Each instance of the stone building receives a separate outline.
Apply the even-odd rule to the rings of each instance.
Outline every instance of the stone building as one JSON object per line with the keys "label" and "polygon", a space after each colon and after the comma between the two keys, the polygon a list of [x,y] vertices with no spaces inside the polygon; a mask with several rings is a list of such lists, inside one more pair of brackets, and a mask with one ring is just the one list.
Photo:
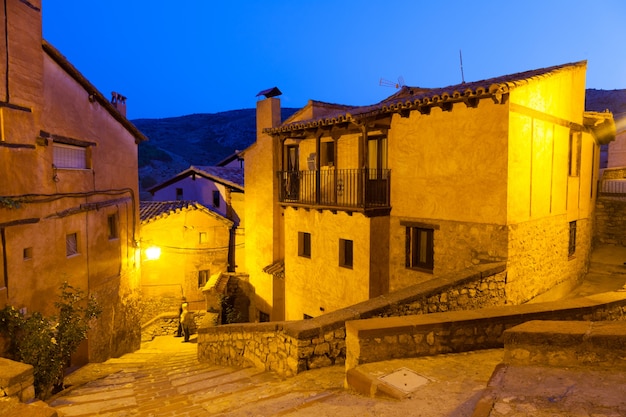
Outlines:
{"label": "stone building", "polygon": [[616,130],[610,113],[584,112],[586,65],[583,61],[442,88],[426,89],[405,86],[380,103],[358,107],[312,101],[286,121],[280,121],[280,99],[273,96],[257,102],[257,142],[245,151],[247,272],[254,287],[259,320],[294,320],[315,316],[471,266],[496,261],[507,262],[506,303],[524,303],[558,285],[574,284],[586,271],[591,247],[592,217],[597,191],[599,146],[613,139]]}
{"label": "stone building", "polygon": [[[196,202],[180,200],[182,201],[161,201],[141,202],[141,226],[142,246],[146,249],[142,254],[142,287],[144,314],[144,319],[148,320],[164,312],[177,311],[183,296],[190,305],[190,310],[206,310],[206,303],[202,288],[214,278],[229,270],[229,260],[230,238],[234,223],[222,215],[211,210]],[[158,256],[151,256],[150,247],[158,250]]]}
{"label": "stone building", "polygon": [[137,247],[139,228],[137,144],[147,139],[125,117],[125,97],[114,92],[112,102],[107,99],[54,47],[42,39],[41,0],[7,0],[0,12],[3,59],[0,65],[0,127],[0,306],[10,304],[27,312],[53,313],[60,285],[65,281],[95,297],[103,308],[103,312],[88,335],[88,339],[75,357],[75,362],[100,361],[139,348],[138,296],[140,273]]}
{"label": "stone building", "polygon": [[235,272],[238,268],[243,269],[245,265],[244,235],[245,227],[244,202],[244,172],[241,157],[236,153],[229,161],[225,160],[226,166],[192,166],[148,190],[152,194],[152,201],[172,201],[189,200],[194,201],[229,220],[232,224],[228,262],[228,272]]}

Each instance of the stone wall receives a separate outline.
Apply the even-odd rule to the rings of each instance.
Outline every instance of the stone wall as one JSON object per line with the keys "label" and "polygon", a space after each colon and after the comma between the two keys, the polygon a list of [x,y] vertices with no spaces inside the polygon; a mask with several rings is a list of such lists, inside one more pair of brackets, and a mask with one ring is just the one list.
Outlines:
{"label": "stone wall", "polygon": [[346,322],[346,368],[351,369],[360,364],[392,359],[408,358],[438,354],[455,353],[481,349],[498,348],[503,346],[503,335],[505,330],[531,320],[570,320],[613,321],[626,320],[626,293],[612,292],[579,299],[562,301],[556,309],[554,303],[541,303],[489,308],[470,311],[442,313],[411,317],[361,320]]}
{"label": "stone wall", "polygon": [[[603,244],[621,245],[626,247],[626,196],[622,194],[615,195],[607,193],[600,193],[596,203],[595,222],[594,245]],[[626,166],[619,168],[611,168],[603,170],[602,175],[602,180],[621,179],[626,178]],[[604,188],[600,186],[600,191]]]}
{"label": "stone wall", "polygon": [[367,318],[410,315],[461,310],[469,310],[500,305],[505,298],[506,271],[504,262],[495,264],[478,266],[462,272],[446,274],[435,279],[419,284],[308,320],[283,322],[235,324],[213,327],[201,327],[198,331],[198,359],[203,362],[242,367],[251,365],[286,376],[291,376],[306,370],[345,363],[346,356],[345,332],[345,321]]}
{"label": "stone wall", "polygon": [[[581,280],[586,272],[590,255],[591,243],[592,223],[589,219],[583,218],[577,219],[576,238],[576,250],[574,256],[568,256],[569,228],[569,222],[566,214],[551,216],[521,223],[512,226],[509,235],[509,246],[507,296],[510,304],[522,304],[546,292],[560,284],[569,284],[573,285]],[[537,238],[547,236],[551,238]]]}
{"label": "stone wall", "polygon": [[596,232],[594,238],[594,244],[609,244],[626,246],[626,198],[619,199],[608,196],[599,196],[597,200],[595,217],[596,221]]}

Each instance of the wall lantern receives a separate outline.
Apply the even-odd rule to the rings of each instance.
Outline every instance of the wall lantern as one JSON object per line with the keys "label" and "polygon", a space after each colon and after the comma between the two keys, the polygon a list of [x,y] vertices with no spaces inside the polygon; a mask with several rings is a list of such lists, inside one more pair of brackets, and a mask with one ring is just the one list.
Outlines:
{"label": "wall lantern", "polygon": [[161,248],[156,246],[151,246],[146,249],[145,252],[147,260],[156,260],[160,258],[161,252]]}

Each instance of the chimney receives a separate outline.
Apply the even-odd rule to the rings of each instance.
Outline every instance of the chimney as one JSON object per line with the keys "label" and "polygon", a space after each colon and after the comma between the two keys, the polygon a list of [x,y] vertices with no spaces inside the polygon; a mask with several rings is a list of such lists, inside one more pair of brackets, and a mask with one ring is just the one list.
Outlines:
{"label": "chimney", "polygon": [[116,92],[111,92],[112,96],[111,101],[112,105],[116,108],[119,113],[125,117],[126,117],[126,97]]}
{"label": "chimney", "polygon": [[270,128],[278,126],[281,122],[281,116],[280,99],[276,96],[282,95],[281,91],[276,87],[261,91],[257,95],[257,97],[262,96],[266,98],[257,102],[257,110],[256,114],[257,122],[257,141],[262,134],[262,130],[266,128]]}

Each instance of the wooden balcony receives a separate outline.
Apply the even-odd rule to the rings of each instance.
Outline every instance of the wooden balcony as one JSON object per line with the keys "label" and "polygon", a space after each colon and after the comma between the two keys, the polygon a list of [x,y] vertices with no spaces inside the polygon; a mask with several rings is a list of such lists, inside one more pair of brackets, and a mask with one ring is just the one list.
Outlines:
{"label": "wooden balcony", "polygon": [[363,212],[371,216],[388,215],[390,208],[390,169],[338,169],[331,168],[320,170],[296,171],[278,171],[279,189],[279,202],[286,206],[302,207],[318,209],[326,209],[336,211]]}

